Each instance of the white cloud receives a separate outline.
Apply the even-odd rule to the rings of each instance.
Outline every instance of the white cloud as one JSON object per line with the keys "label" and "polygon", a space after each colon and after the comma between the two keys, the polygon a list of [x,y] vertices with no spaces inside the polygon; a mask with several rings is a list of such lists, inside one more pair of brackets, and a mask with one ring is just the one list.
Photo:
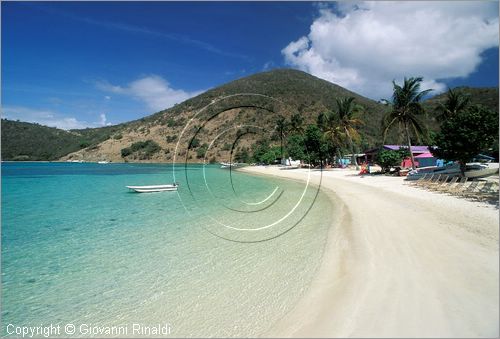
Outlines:
{"label": "white cloud", "polygon": [[144,77],[133,81],[125,86],[121,86],[113,85],[107,82],[98,82],[97,87],[104,91],[118,94],[131,96],[143,102],[151,109],[155,111],[159,111],[171,107],[176,103],[180,103],[188,99],[201,93],[201,91],[189,92],[183,90],[171,88],[169,83],[162,77],[155,75]]}
{"label": "white cloud", "polygon": [[282,51],[285,61],[290,65],[374,99],[390,97],[392,90],[392,79],[401,82],[404,76],[423,76],[426,82],[422,85],[422,89],[430,87],[439,92],[446,88],[438,79],[466,77],[472,73],[482,61],[480,56],[483,51],[499,45],[498,20],[498,2],[476,2],[450,1],[436,2],[414,1],[405,2],[377,1],[375,2],[338,2],[335,10],[330,6],[318,6],[319,14],[310,27],[310,33],[287,45]]}
{"label": "white cloud", "polygon": [[99,115],[99,122],[97,122],[98,125],[103,126],[108,126],[113,125],[109,122],[107,122],[107,118],[105,114],[103,113]]}
{"label": "white cloud", "polygon": [[4,106],[2,109],[2,118],[6,118],[10,120],[18,120],[26,122],[36,123],[51,127],[55,127],[66,130],[75,129],[81,129],[89,127],[98,127],[110,124],[106,122],[106,116],[103,114],[100,115],[100,121],[96,123],[90,123],[79,120],[74,117],[69,117],[52,111],[44,110],[40,110],[19,106]]}
{"label": "white cloud", "polygon": [[263,66],[263,71],[267,71],[273,68],[274,67],[274,63],[273,61],[270,61],[266,62]]}

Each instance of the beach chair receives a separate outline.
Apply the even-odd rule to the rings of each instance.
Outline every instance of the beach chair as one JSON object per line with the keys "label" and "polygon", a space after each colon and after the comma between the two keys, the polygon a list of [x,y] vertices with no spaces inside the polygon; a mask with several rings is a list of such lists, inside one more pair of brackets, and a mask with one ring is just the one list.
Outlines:
{"label": "beach chair", "polygon": [[439,174],[440,175],[434,175],[431,179],[427,181],[422,183],[419,187],[426,189],[427,189],[432,186],[438,183],[441,179],[443,175]]}
{"label": "beach chair", "polygon": [[455,183],[445,188],[443,188],[442,192],[448,194],[452,194],[452,195],[466,188],[466,183],[468,182],[468,178],[466,177],[457,177],[458,179]]}
{"label": "beach chair", "polygon": [[424,188],[430,190],[434,190],[443,185],[446,184],[449,178],[449,176],[445,175],[440,175],[440,177],[435,181],[428,184],[424,186]]}
{"label": "beach chair", "polygon": [[417,184],[429,179],[429,178],[431,175],[431,173],[427,173],[423,175],[423,176],[416,180],[408,180],[407,182],[412,185],[417,185]]}
{"label": "beach chair", "polygon": [[448,176],[444,182],[441,185],[434,187],[434,190],[440,192],[445,191],[449,189],[457,183],[460,178],[457,176]]}
{"label": "beach chair", "polygon": [[467,183],[465,184],[463,189],[454,193],[454,195],[462,197],[466,197],[471,195],[474,191],[475,192],[478,187],[480,182],[478,181],[470,181],[470,182],[467,186]]}
{"label": "beach chair", "polygon": [[430,175],[426,177],[422,180],[416,180],[418,181],[414,184],[418,187],[420,187],[430,182],[436,178],[438,176],[434,174],[430,174]]}
{"label": "beach chair", "polygon": [[491,182],[484,182],[484,185],[475,192],[471,193],[468,197],[474,200],[480,200],[478,201],[489,200],[498,200],[498,194],[499,192],[498,187],[498,183],[489,181]]}

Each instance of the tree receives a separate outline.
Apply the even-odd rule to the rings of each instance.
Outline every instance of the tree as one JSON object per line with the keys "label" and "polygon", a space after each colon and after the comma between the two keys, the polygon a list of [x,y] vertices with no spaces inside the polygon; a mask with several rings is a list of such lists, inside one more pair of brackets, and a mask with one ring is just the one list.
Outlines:
{"label": "tree", "polygon": [[288,124],[286,120],[283,116],[279,116],[276,122],[276,124],[275,128],[280,138],[280,152],[282,160],[283,158],[283,141],[285,138],[286,133],[288,126]]}
{"label": "tree", "polygon": [[413,154],[411,151],[411,131],[417,139],[420,139],[420,135],[423,134],[423,127],[417,117],[422,114],[424,110],[420,103],[423,97],[429,93],[431,89],[420,91],[420,84],[424,79],[421,77],[404,78],[403,87],[397,84],[393,80],[393,89],[392,102],[383,100],[392,107],[391,111],[385,116],[382,123],[383,131],[383,137],[384,141],[390,128],[397,124],[403,129],[407,140],[408,150],[410,150],[410,156],[413,170],[415,168],[415,162]]}
{"label": "tree", "polygon": [[354,103],[354,97],[349,97],[347,98],[341,98],[336,100],[337,106],[338,121],[339,127],[342,132],[345,136],[349,147],[352,153],[352,162],[358,169],[355,152],[354,143],[360,141],[360,136],[357,130],[356,131],[356,127],[364,123],[360,119],[354,118],[354,114],[361,111],[362,107]]}
{"label": "tree", "polygon": [[431,150],[435,156],[450,161],[459,161],[462,173],[464,173],[466,163],[481,152],[494,147],[498,142],[499,125],[498,124],[498,113],[492,111],[481,106],[475,105],[452,116],[442,124],[441,130],[437,135],[435,140],[437,148]]}
{"label": "tree", "polygon": [[305,154],[304,150],[305,146],[304,141],[304,137],[301,135],[293,134],[288,137],[286,145],[286,148],[288,156],[295,160],[301,160],[305,159]]}
{"label": "tree", "polygon": [[316,123],[319,128],[324,132],[327,125],[327,113],[320,113],[317,118],[317,122]]}
{"label": "tree", "polygon": [[243,147],[240,149],[238,149],[234,157],[234,160],[238,163],[246,163],[250,162],[251,158],[249,154],[248,149],[247,147]]}
{"label": "tree", "polygon": [[385,170],[392,166],[397,166],[401,164],[402,160],[406,158],[409,154],[408,150],[404,148],[402,148],[398,151],[390,150],[382,150],[377,154],[376,159],[377,163]]}
{"label": "tree", "polygon": [[270,164],[275,163],[279,155],[280,149],[277,147],[272,147],[266,151],[262,156],[260,160],[265,163],[268,164]]}
{"label": "tree", "polygon": [[304,141],[305,151],[305,155],[309,162],[314,164],[321,163],[328,151],[326,142],[324,143],[323,135],[320,129],[315,125],[308,125],[305,132]]}
{"label": "tree", "polygon": [[291,115],[290,126],[290,131],[293,132],[300,134],[303,133],[304,129],[303,126],[304,120],[302,116],[298,113]]}
{"label": "tree", "polygon": [[341,157],[340,151],[344,148],[346,136],[343,130],[341,129],[338,117],[334,112],[329,112],[321,118],[322,122],[323,140],[329,144],[330,154],[333,158],[334,153],[338,153],[339,157]]}
{"label": "tree", "polygon": [[470,102],[470,98],[457,89],[453,90],[454,89],[448,89],[446,100],[444,103],[439,103],[435,110],[438,114],[436,118],[439,121],[444,121],[449,118],[464,110],[469,106]]}
{"label": "tree", "polygon": [[265,153],[270,149],[270,145],[268,140],[266,139],[259,139],[252,147],[253,158],[256,163],[262,162],[262,159]]}

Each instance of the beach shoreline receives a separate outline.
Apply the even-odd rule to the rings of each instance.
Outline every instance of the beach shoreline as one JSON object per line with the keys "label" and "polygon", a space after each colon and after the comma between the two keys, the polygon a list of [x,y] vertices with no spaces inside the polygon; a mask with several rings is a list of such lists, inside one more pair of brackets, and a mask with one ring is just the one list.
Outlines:
{"label": "beach shoreline", "polygon": [[416,188],[404,183],[404,177],[358,176],[356,171],[348,170],[310,171],[304,169],[284,170],[271,166],[255,166],[238,169],[247,173],[299,180],[309,180],[314,184],[321,184],[321,188],[334,201],[334,221],[330,230],[321,265],[306,293],[293,309],[262,336],[269,337],[459,337],[493,337],[499,334],[498,313],[499,300],[498,287],[498,208],[484,203],[474,202]]}

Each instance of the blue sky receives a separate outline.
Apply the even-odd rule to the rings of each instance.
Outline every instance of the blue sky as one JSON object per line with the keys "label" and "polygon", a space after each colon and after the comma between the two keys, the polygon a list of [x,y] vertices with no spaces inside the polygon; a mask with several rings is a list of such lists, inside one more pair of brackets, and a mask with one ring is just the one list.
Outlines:
{"label": "blue sky", "polygon": [[[416,3],[411,2],[406,5],[358,3],[266,2],[196,2],[2,2],[2,116],[64,128],[94,127],[137,119],[173,105],[201,92],[235,79],[272,68],[285,67],[300,69],[375,99],[390,96],[390,83],[405,76],[422,75],[426,81],[425,85],[442,92],[447,86],[498,86],[498,2],[478,3],[425,4],[421,7],[441,19],[419,19],[414,17]],[[404,26],[412,17],[420,26],[433,29],[424,33]],[[408,48],[402,49],[398,38],[417,49],[406,56]],[[451,22],[450,27],[440,21]],[[393,20],[395,15],[402,20]]]}

